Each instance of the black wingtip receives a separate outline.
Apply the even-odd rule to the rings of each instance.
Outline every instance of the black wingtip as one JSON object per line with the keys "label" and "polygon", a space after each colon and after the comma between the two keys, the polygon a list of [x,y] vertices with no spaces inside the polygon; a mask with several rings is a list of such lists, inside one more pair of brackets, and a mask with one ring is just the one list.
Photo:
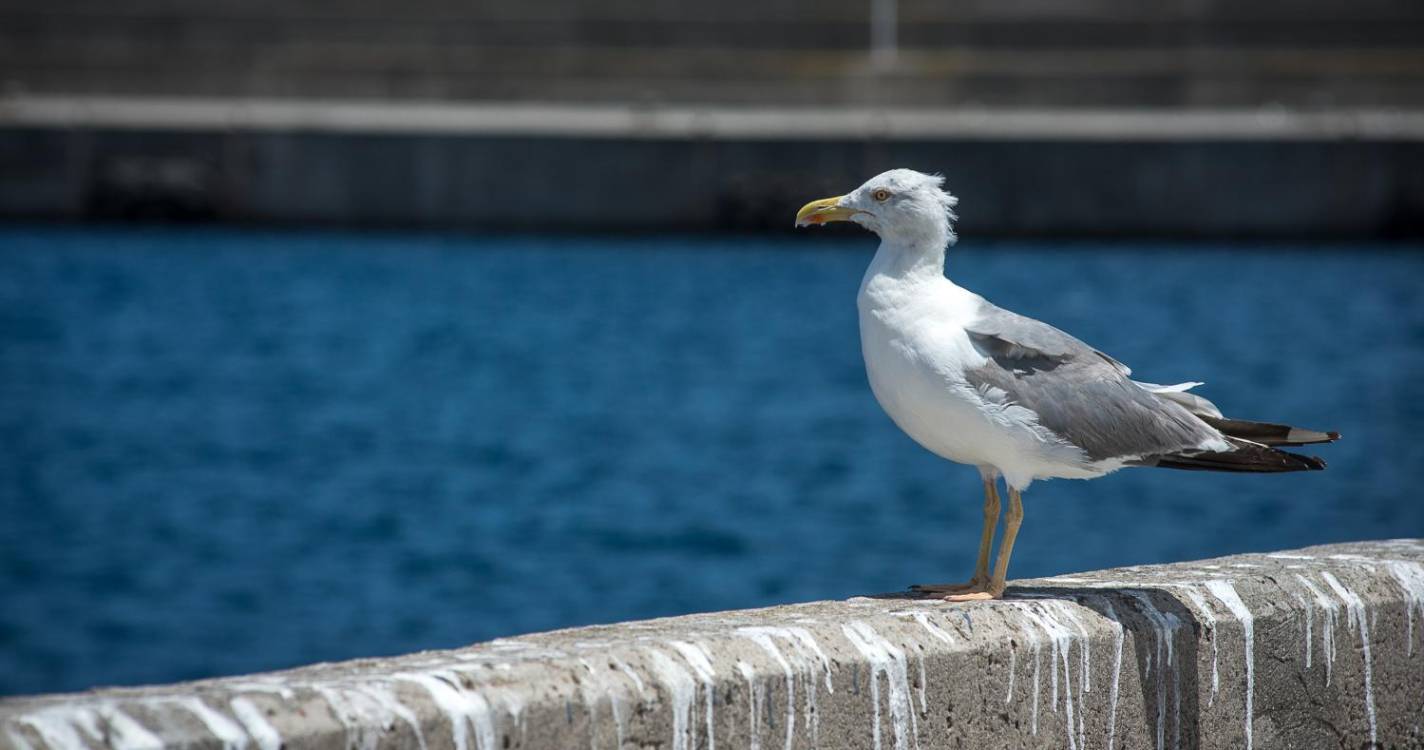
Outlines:
{"label": "black wingtip", "polygon": [[1327,434],[1328,438],[1332,441],[1340,440],[1341,436],[1341,433],[1334,431],[1328,431]]}

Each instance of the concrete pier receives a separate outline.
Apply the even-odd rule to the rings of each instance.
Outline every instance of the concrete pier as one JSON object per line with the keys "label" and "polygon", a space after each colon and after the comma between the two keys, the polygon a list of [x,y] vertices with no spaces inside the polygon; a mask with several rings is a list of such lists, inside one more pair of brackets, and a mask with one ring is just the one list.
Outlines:
{"label": "concrete pier", "polygon": [[591,627],[503,639],[458,650],[312,666],[283,672],[154,687],[0,700],[0,748],[19,750],[102,748],[418,748],[422,750],[476,750],[580,748],[894,748],[995,747],[1150,748],[1419,747],[1424,736],[1424,540],[1392,540],[1016,581],[1003,601],[959,605],[892,595]]}

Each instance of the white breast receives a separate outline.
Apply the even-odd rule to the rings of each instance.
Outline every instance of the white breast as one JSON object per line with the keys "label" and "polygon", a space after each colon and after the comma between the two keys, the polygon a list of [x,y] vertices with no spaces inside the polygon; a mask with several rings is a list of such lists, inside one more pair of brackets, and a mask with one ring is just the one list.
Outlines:
{"label": "white breast", "polygon": [[977,317],[983,299],[938,274],[904,277],[877,273],[873,263],[858,297],[862,349],[871,388],[878,401],[897,426],[926,449],[950,461],[996,468],[1021,489],[1038,476],[1086,476],[1076,455],[1064,455],[1064,444],[1046,436],[1032,412],[1017,406],[1007,406],[966,383],[965,371],[983,364],[984,358],[972,344],[965,327]]}

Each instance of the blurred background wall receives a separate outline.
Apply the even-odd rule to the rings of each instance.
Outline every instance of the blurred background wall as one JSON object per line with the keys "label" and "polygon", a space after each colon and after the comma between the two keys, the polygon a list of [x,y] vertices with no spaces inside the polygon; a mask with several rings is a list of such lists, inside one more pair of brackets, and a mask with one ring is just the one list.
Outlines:
{"label": "blurred background wall", "polygon": [[846,189],[892,165],[944,172],[963,199],[966,231],[988,234],[1398,237],[1424,234],[1424,115],[1424,4],[1403,0],[1135,2],[1130,0],[979,2],[635,2],[376,0],[357,2],[3,1],[0,19],[0,216],[61,219],[151,216],[235,221],[523,228],[708,229],[781,227],[806,197]]}
{"label": "blurred background wall", "polygon": [[1386,107],[1424,104],[1424,6],[1410,0],[1148,0],[1051,0],[899,1],[895,56],[868,57],[875,4],[864,0],[726,0],[714,3],[674,0],[587,2],[572,0],[359,0],[236,0],[6,1],[0,21],[0,68],[9,91],[38,93],[497,101],[662,102],[782,105],[1245,107]]}

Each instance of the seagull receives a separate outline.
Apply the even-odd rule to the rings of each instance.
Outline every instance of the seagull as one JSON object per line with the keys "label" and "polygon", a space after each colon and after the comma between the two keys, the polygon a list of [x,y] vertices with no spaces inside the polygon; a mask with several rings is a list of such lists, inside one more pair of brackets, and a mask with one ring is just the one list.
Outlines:
{"label": "seagull", "polygon": [[[1023,516],[1021,494],[1038,478],[1098,478],[1129,466],[1236,472],[1283,472],[1324,469],[1322,459],[1283,451],[1276,447],[1333,442],[1340,434],[1224,417],[1212,402],[1189,392],[1201,382],[1160,385],[1132,380],[1129,367],[1055,327],[994,305],[945,277],[945,250],[955,242],[956,198],[942,188],[944,177],[898,168],[874,177],[851,193],[810,202],[797,213],[796,227],[848,220],[875,233],[882,241],[863,278],[857,297],[862,352],[872,393],[893,422],[919,444],[944,459],[978,467],[984,490],[984,524],[974,574],[968,583],[913,587],[918,592],[957,602],[1002,598],[1010,556]],[[1000,502],[997,484],[1002,477],[1010,500],[992,577],[988,557],[999,524]]]}

